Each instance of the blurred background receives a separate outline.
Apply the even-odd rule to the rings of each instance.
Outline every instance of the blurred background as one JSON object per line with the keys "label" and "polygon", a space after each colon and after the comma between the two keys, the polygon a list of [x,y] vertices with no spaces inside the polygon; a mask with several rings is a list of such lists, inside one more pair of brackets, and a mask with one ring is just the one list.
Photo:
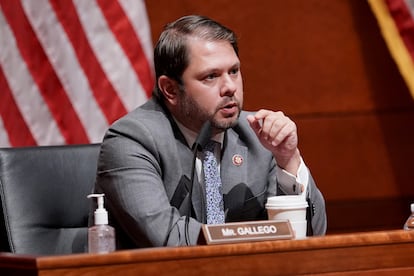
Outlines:
{"label": "blurred background", "polygon": [[[143,102],[151,94],[152,72],[152,49],[164,25],[184,15],[199,14],[208,16],[231,28],[238,34],[245,93],[245,109],[254,110],[261,108],[281,110],[297,123],[301,152],[327,202],[328,233],[400,229],[409,215],[409,204],[414,201],[414,106],[413,97],[385,40],[377,17],[368,1],[354,0],[270,0],[254,2],[245,0],[234,1],[224,0],[197,1],[179,0],[136,1],[139,7],[131,1],[96,1],[95,6],[89,7],[78,1],[41,1],[32,5],[26,1],[1,1],[0,44],[1,69],[0,74],[0,132],[0,146],[18,146],[72,143],[95,143],[101,140],[105,128],[118,117]],[[119,96],[118,103],[95,115],[91,111],[117,101],[102,99],[92,106],[70,103],[74,95],[54,106],[50,103],[59,93],[49,91],[68,91],[70,86],[65,75],[82,71],[86,77],[78,76],[73,78],[84,80],[87,91],[95,97],[112,84],[112,95],[126,90],[139,91],[139,97]],[[62,133],[59,139],[51,138],[48,128],[39,131],[40,124],[33,121],[48,115],[38,115],[43,109],[34,105],[29,93],[35,93],[31,86],[22,86],[24,69],[35,87],[43,91],[42,98],[47,103],[58,130]],[[104,51],[101,58],[96,54],[110,44],[104,41],[105,36],[98,36],[94,42],[91,34],[103,28],[97,25],[88,29],[85,25],[94,16],[94,12],[80,12],[98,8],[107,20],[105,27],[113,33],[119,44],[114,52]],[[50,58],[55,54],[44,46],[55,31],[67,34],[54,40],[70,41],[73,47],[69,54]],[[123,51],[128,66],[106,64],[111,57]],[[34,52],[35,48],[46,48],[40,57],[50,57],[46,71]],[[79,60],[61,73],[48,74],[67,60]],[[62,22],[62,29],[41,34],[47,24],[56,26],[56,22]],[[14,54],[27,64],[16,73],[12,73],[15,68]],[[131,33],[141,31],[136,40],[119,29],[125,25]],[[55,21],[43,22],[48,11],[56,14]],[[74,130],[65,130],[65,126],[72,125],[74,121],[79,121],[79,127]],[[77,24],[71,22],[68,13],[80,18]],[[101,64],[101,69],[90,69],[88,64]],[[22,107],[23,98],[30,102],[30,108]],[[78,82],[74,87],[75,91],[84,91]],[[136,49],[140,49],[143,60],[134,54]],[[69,133],[77,133],[81,127],[84,131],[72,138]],[[119,17],[123,14],[128,16],[130,24]],[[130,76],[122,70],[135,71],[135,76]],[[82,108],[88,112],[75,118]],[[32,62],[27,61],[31,55],[36,57]],[[113,76],[101,79],[111,71]],[[37,13],[44,2],[46,8]],[[72,112],[73,119],[64,119]],[[116,82],[129,85],[117,87]],[[97,59],[91,59],[90,55],[95,53]],[[24,45],[31,46],[24,51]]]}

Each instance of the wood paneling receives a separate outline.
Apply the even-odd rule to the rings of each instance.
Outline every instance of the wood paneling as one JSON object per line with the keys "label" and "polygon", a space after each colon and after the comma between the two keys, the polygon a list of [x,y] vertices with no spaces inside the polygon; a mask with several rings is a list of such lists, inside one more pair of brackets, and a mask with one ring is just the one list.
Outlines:
{"label": "wood paneling", "polygon": [[316,117],[296,120],[298,125],[300,137],[299,143],[304,157],[325,196],[331,200],[358,199],[370,197],[395,197],[401,195],[414,197],[414,191],[411,180],[414,179],[414,171],[410,162],[414,154],[413,140],[414,136],[413,130],[406,127],[414,123],[414,111],[401,112],[343,114],[321,118]]}
{"label": "wood paneling", "polygon": [[[165,23],[187,14],[203,14],[222,22],[237,32],[240,39],[240,52],[245,90],[245,108],[252,110],[260,108],[278,109],[283,111],[294,119],[298,126],[301,151],[327,201],[329,231],[343,231],[366,230],[378,227],[378,219],[369,215],[375,207],[378,213],[388,212],[381,227],[390,228],[402,225],[409,210],[409,202],[414,200],[414,190],[412,184],[414,177],[414,142],[414,103],[383,40],[375,18],[366,1],[354,0],[299,0],[279,1],[267,0],[255,3],[247,0],[234,1],[224,0],[197,1],[185,0],[146,1],[155,42]],[[356,212],[355,202],[359,207],[361,216],[355,216],[348,211]],[[388,206],[394,210],[382,210]],[[391,207],[389,202],[398,202]]]}

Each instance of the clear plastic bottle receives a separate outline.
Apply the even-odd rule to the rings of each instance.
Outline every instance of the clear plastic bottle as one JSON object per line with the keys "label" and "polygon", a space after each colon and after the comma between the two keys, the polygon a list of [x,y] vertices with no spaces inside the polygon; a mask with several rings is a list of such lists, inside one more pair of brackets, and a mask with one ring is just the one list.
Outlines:
{"label": "clear plastic bottle", "polygon": [[409,216],[404,225],[403,229],[406,230],[414,230],[414,204],[413,202],[410,206],[411,212],[410,216]]}
{"label": "clear plastic bottle", "polygon": [[115,251],[115,229],[108,225],[108,214],[104,206],[104,199],[103,201],[104,194],[92,194],[87,197],[90,198],[94,197],[97,198],[98,207],[94,213],[94,225],[88,229],[88,253],[107,253]]}

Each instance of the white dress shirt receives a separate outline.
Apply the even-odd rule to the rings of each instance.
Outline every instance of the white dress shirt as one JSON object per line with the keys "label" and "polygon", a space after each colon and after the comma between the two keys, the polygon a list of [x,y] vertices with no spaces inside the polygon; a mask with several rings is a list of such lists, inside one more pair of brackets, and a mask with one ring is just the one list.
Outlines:
{"label": "white dress shirt", "polygon": [[[305,201],[306,197],[307,186],[309,179],[309,171],[302,158],[300,158],[301,162],[296,176],[277,166],[276,167],[276,175],[279,186],[281,190],[290,195],[302,195]],[[177,124],[184,136],[188,144],[189,145],[193,145],[196,139],[198,134],[192,131],[184,126],[179,122],[175,120]],[[196,161],[196,173],[200,183],[203,184],[204,180],[202,173],[202,155],[198,153]],[[212,140],[218,142],[222,148],[224,139],[224,131],[212,137]],[[218,165],[220,168],[220,162],[221,148],[216,147],[215,152],[216,158],[218,161]]]}

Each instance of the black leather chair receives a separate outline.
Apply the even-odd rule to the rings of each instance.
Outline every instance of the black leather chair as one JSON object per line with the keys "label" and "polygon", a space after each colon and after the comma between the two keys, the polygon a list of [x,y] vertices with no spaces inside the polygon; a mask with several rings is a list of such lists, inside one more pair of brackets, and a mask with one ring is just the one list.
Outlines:
{"label": "black leather chair", "polygon": [[99,144],[83,145],[47,146],[15,148],[0,148],[0,197],[1,201],[0,236],[0,251],[9,252],[20,254],[53,255],[86,252],[87,244],[87,231],[90,200],[86,196],[91,193],[95,179],[99,149]]}

